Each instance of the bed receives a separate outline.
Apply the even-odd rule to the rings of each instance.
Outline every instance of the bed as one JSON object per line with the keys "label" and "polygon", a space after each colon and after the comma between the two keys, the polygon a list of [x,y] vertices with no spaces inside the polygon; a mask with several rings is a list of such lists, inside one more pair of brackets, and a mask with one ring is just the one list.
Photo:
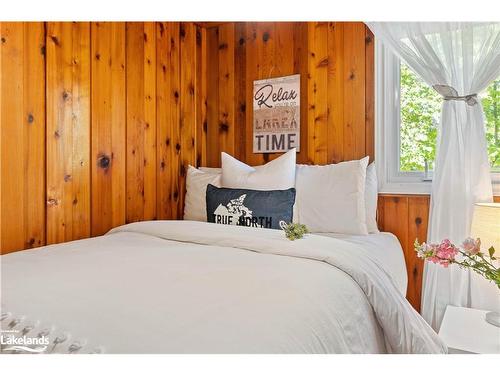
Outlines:
{"label": "bed", "polygon": [[51,342],[43,352],[52,353],[323,353],[445,353],[447,349],[434,332],[405,299],[406,275],[401,247],[393,235],[383,233],[365,236],[311,235],[296,241],[287,241],[282,231],[188,221],[153,221],[128,224],[114,229],[104,236],[8,254],[1,257],[2,327],[33,336],[45,333]]}

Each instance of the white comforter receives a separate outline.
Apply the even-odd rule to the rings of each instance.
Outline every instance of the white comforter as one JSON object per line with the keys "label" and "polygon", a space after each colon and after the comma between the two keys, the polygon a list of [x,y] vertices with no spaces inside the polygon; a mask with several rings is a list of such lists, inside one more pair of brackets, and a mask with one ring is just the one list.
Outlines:
{"label": "white comforter", "polygon": [[434,332],[401,295],[388,274],[374,261],[363,255],[365,251],[361,246],[338,239],[311,235],[293,242],[286,240],[282,231],[180,221],[156,221],[130,224],[115,229],[105,236],[1,256],[3,326],[15,327],[34,326],[27,334],[36,335],[40,330],[50,328],[52,342],[47,351],[67,352],[70,344],[74,352],[139,353],[376,353],[381,352],[410,353],[444,353],[447,349]]}

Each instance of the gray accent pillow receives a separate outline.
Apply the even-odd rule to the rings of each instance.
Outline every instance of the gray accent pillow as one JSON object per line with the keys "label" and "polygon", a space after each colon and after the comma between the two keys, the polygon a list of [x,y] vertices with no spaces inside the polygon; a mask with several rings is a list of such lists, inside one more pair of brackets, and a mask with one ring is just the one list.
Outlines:
{"label": "gray accent pillow", "polygon": [[206,195],[207,221],[220,224],[281,229],[279,222],[284,221],[288,223],[292,222],[293,216],[293,208],[296,192],[294,187],[286,190],[277,190],[267,191],[243,189],[218,188],[208,183]]}

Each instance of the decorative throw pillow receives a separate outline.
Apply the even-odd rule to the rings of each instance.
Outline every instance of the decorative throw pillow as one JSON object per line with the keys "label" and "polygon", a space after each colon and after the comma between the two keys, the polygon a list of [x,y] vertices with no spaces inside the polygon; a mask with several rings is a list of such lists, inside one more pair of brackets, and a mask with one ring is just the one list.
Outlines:
{"label": "decorative throw pillow", "polygon": [[261,166],[252,167],[223,152],[221,153],[222,173],[222,186],[228,188],[240,188],[262,190],[283,190],[295,187],[296,153],[296,149],[292,149],[279,157]]}
{"label": "decorative throw pillow", "polygon": [[184,213],[184,220],[206,221],[207,217],[206,208],[206,203],[205,201],[207,185],[211,184],[219,187],[221,178],[220,174],[208,173],[197,169],[189,165],[186,180],[186,189]]}
{"label": "decorative throw pillow", "polygon": [[280,229],[280,221],[291,222],[293,217],[293,208],[296,193],[294,188],[283,190],[263,191],[259,190],[218,188],[210,184],[208,184],[206,194],[206,199],[207,221],[220,224]]}
{"label": "decorative throw pillow", "polygon": [[368,156],[362,159],[322,166],[298,165],[297,170],[296,186],[297,192],[295,221],[306,225],[311,232],[329,232],[351,234],[368,234],[366,222],[365,190]]}

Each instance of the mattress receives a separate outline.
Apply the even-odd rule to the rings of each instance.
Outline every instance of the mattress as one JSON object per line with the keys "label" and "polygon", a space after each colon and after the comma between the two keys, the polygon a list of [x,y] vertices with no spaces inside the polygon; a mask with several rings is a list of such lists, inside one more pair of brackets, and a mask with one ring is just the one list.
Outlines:
{"label": "mattress", "polygon": [[383,234],[362,239],[308,235],[300,240],[288,241],[282,231],[183,221],[154,221],[129,224],[115,229],[104,236],[8,254],[1,257],[2,327],[36,337],[43,332],[51,343],[42,351],[49,353],[290,353],[442,353],[447,349],[432,329],[406,300],[393,279],[396,272],[377,256],[375,248],[391,237]]}

